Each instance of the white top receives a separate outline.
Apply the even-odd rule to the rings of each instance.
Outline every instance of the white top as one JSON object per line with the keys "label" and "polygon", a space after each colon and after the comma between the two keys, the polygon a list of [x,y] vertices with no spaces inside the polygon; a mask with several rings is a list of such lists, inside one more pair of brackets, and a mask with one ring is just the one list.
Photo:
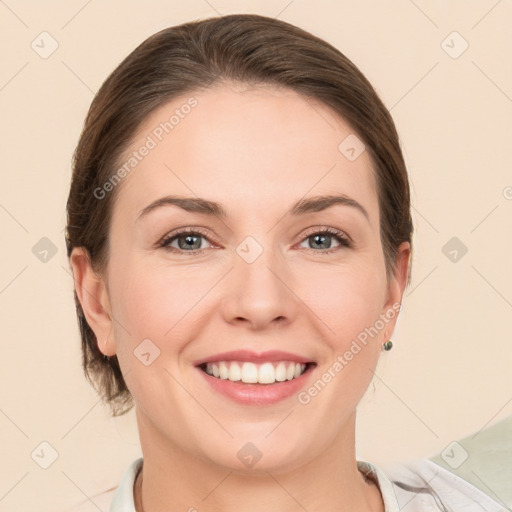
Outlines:
{"label": "white top", "polygon": [[[509,510],[466,481],[431,461],[426,459],[419,459],[407,465],[397,466],[384,470],[371,463],[364,461],[357,461],[358,469],[376,482],[379,487],[385,506],[385,512],[509,512]],[[143,462],[143,458],[137,458],[128,468],[124,474],[120,484],[115,491],[110,507],[109,512],[135,512],[133,489],[135,478]]]}

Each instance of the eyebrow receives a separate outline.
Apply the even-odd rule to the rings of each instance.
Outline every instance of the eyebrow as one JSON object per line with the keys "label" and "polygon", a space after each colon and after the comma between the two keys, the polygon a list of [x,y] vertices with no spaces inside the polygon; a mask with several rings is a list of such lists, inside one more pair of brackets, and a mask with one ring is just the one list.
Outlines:
{"label": "eyebrow", "polygon": [[[186,211],[191,212],[218,217],[223,219],[228,217],[227,212],[221,204],[217,202],[199,198],[176,196],[171,196],[162,197],[154,201],[140,211],[137,218],[137,222],[152,211],[166,205],[172,205],[177,206]],[[359,211],[369,222],[369,215],[366,209],[358,202],[352,198],[342,194],[343,195],[337,195],[315,196],[297,201],[284,215],[297,216],[325,210],[336,205],[342,205],[352,207]]]}

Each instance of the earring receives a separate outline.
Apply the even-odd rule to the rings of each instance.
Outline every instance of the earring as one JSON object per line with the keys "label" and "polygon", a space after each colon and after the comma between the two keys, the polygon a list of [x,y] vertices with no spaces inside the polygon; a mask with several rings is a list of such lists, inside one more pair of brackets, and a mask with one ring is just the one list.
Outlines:
{"label": "earring", "polygon": [[391,340],[389,340],[384,343],[383,342],[382,348],[383,350],[388,351],[392,349],[393,344]]}

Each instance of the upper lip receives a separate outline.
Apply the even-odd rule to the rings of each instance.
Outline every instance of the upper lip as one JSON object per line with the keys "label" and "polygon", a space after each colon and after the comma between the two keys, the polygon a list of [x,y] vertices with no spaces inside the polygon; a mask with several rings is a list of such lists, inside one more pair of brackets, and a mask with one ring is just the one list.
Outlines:
{"label": "upper lip", "polygon": [[194,366],[199,366],[203,364],[222,361],[244,361],[256,363],[272,362],[277,361],[290,361],[298,363],[309,363],[313,362],[312,360],[296,354],[289,352],[272,350],[264,352],[256,352],[248,350],[234,350],[213,355],[200,359],[194,362]]}

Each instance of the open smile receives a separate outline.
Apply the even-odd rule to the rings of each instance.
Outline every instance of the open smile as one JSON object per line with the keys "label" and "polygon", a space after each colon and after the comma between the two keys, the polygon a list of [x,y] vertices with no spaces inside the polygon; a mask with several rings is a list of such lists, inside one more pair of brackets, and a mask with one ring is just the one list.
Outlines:
{"label": "open smile", "polygon": [[216,355],[197,361],[195,365],[208,384],[216,391],[229,398],[242,404],[261,405],[268,405],[278,402],[298,393],[305,385],[317,364],[304,357],[286,352],[276,351],[271,351],[259,354],[245,350],[243,351],[234,351]]}

